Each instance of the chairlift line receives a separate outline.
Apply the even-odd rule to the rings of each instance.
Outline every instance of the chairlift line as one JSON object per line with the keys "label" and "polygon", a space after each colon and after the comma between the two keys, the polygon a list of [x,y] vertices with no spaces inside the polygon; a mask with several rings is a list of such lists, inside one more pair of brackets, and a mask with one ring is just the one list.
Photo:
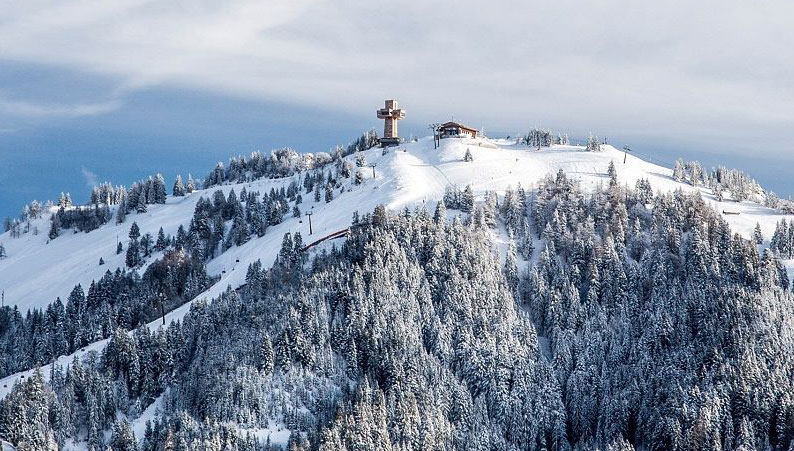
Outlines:
{"label": "chairlift line", "polygon": [[623,147],[624,153],[624,159],[623,164],[626,164],[627,158],[627,153],[632,151],[628,145],[624,145]]}

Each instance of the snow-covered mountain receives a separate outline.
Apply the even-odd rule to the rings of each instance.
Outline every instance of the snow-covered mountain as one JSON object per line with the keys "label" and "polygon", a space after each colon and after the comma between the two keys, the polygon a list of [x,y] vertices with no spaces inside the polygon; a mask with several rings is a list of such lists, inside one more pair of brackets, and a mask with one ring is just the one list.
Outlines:
{"label": "snow-covered mountain", "polygon": [[[762,205],[763,193],[752,193],[745,201],[722,200],[709,188],[675,181],[673,169],[660,166],[607,145],[602,145],[599,151],[587,151],[584,147],[565,145],[537,148],[524,146],[513,141],[482,138],[442,140],[440,148],[435,148],[431,137],[387,149],[374,148],[345,157],[359,175],[339,179],[332,200],[316,199],[310,194],[303,194],[300,218],[286,213],[281,222],[268,228],[263,236],[252,235],[244,244],[232,246],[206,263],[206,271],[213,279],[212,286],[165,315],[165,324],[182,319],[195,301],[216,299],[229,288],[236,289],[244,285],[252,264],[260,260],[263,268],[270,268],[280,255],[284,234],[300,232],[304,243],[309,244],[350,227],[354,213],[369,213],[382,204],[393,212],[423,207],[432,212],[449,189],[460,190],[469,185],[476,202],[483,202],[488,192],[503,196],[506,189],[521,186],[528,190],[538,187],[546,177],[562,171],[586,191],[593,191],[610,183],[609,166],[614,165],[618,184],[633,189],[638,181],[647,180],[655,192],[699,192],[704,201],[726,220],[733,231],[752,239],[757,223],[766,242],[760,248],[766,247],[780,220],[792,218]],[[126,267],[124,253],[115,252],[120,241],[126,250],[130,225],[135,221],[141,233],[156,236],[161,227],[167,236],[175,236],[180,226],[188,228],[200,198],[210,199],[220,189],[227,197],[232,190],[263,193],[285,189],[304,175],[299,173],[290,177],[272,179],[264,178],[243,183],[228,183],[193,192],[185,196],[169,196],[164,204],[150,205],[145,213],[130,213],[122,224],[111,221],[88,233],[65,231],[53,240],[48,237],[50,211],[30,221],[29,231],[14,238],[8,233],[0,235],[7,257],[0,260],[0,290],[4,291],[6,305],[14,305],[22,312],[32,309],[44,309],[57,298],[65,301],[76,284],[87,287],[107,272]],[[0,397],[5,397],[19,381],[31,378],[31,369],[0,379]],[[133,420],[132,428],[140,439],[145,421],[152,418],[158,400],[140,408],[143,414]],[[492,242],[505,259],[509,239],[503,226],[491,231]],[[86,346],[75,353],[79,356],[104,349],[110,339],[103,339]],[[137,270],[141,273],[164,253],[155,251]],[[264,431],[278,442],[288,439],[280,428]],[[74,353],[58,357],[57,363],[63,367],[73,361]],[[161,328],[162,320],[158,318],[147,325],[150,330]],[[548,355],[548,337],[541,337],[540,344]],[[333,241],[327,241],[313,250],[328,249]],[[45,378],[49,377],[50,365],[41,367]],[[311,213],[311,234],[307,214]],[[450,217],[459,213],[450,211]]]}
{"label": "snow-covered mountain", "polygon": [[[750,238],[756,223],[760,223],[764,236],[770,238],[779,219],[794,217],[781,214],[752,200],[737,203],[729,199],[718,202],[710,189],[677,182],[672,177],[673,171],[630,154],[623,165],[624,152],[609,145],[602,145],[600,152],[586,152],[584,147],[560,145],[538,149],[518,145],[513,141],[483,139],[444,139],[439,149],[434,149],[431,137],[389,149],[383,156],[380,147],[365,151],[367,164],[375,164],[374,172],[369,166],[362,168],[364,183],[358,186],[350,179],[344,181],[344,191],[330,203],[316,202],[306,195],[302,209],[314,211],[311,236],[306,218],[287,218],[265,236],[229,250],[208,264],[208,272],[224,280],[203,296],[212,297],[228,285],[235,287],[242,283],[248,264],[260,258],[267,267],[275,259],[283,233],[300,231],[307,242],[348,227],[354,211],[366,212],[381,204],[395,211],[425,204],[429,210],[442,198],[447,186],[462,188],[470,184],[477,200],[487,191],[502,193],[508,186],[530,188],[547,176],[561,170],[587,187],[603,185],[608,181],[607,169],[611,161],[615,163],[620,183],[633,187],[638,179],[647,179],[655,191],[698,190],[716,210],[734,213],[724,215],[735,232]],[[179,225],[188,226],[197,201],[203,196],[210,198],[218,188],[228,195],[231,189],[266,192],[273,188],[286,187],[292,177],[224,185],[194,192],[184,197],[169,196],[165,205],[152,205],[145,214],[131,214],[125,223],[117,224],[112,221],[89,233],[67,233],[54,240],[48,239],[49,215],[33,220],[32,227],[39,230],[38,235],[28,233],[12,239],[7,232],[0,236],[0,242],[5,246],[8,257],[0,261],[0,289],[5,290],[5,305],[15,305],[22,311],[45,307],[58,296],[64,301],[75,284],[88,285],[109,270],[124,266],[124,254],[115,254],[117,242],[126,243],[130,222],[136,221],[142,232],[156,235],[161,226],[167,235],[174,235]],[[474,162],[462,161],[467,148],[473,154]],[[106,265],[97,265],[101,257]]]}

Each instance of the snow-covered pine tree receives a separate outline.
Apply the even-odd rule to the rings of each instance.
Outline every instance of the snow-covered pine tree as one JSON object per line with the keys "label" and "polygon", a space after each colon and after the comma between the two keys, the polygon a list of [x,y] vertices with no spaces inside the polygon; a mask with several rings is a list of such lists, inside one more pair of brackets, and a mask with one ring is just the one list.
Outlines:
{"label": "snow-covered pine tree", "polygon": [[446,223],[446,208],[443,198],[437,202],[433,218],[435,224],[440,225]]}
{"label": "snow-covered pine tree", "polygon": [[366,156],[363,152],[360,152],[356,154],[355,163],[358,168],[361,168],[367,165]]}
{"label": "snow-covered pine tree", "polygon": [[722,202],[724,201],[723,188],[721,184],[717,183],[714,188],[715,198],[718,202]]}
{"label": "snow-covered pine tree", "polygon": [[54,451],[58,449],[53,436],[49,416],[49,400],[51,393],[45,385],[41,371],[37,369],[30,378],[19,383],[3,402],[0,412],[0,422],[3,426],[0,431],[4,439],[9,441],[16,446],[18,450]]}
{"label": "snow-covered pine tree", "polygon": [[455,186],[447,185],[445,188],[445,193],[443,199],[444,203],[447,208],[459,209],[459,205],[460,191]]}
{"label": "snow-covered pine tree", "polygon": [[164,231],[162,227],[160,227],[158,231],[157,239],[155,245],[155,249],[158,251],[164,251],[167,246],[167,240]]}
{"label": "snow-covered pine tree", "polygon": [[618,185],[617,174],[616,168],[613,160],[610,160],[610,162],[608,166],[607,175],[609,179],[609,187],[613,188],[617,186]]}
{"label": "snow-covered pine tree", "polygon": [[61,192],[58,199],[58,206],[64,208],[68,208],[72,206],[72,200],[69,192],[65,193]]}
{"label": "snow-covered pine tree", "polygon": [[461,195],[460,204],[459,209],[466,213],[472,213],[474,208],[474,197],[472,188],[469,183],[463,191]]}
{"label": "snow-covered pine tree", "polygon": [[230,233],[233,237],[234,245],[240,246],[248,241],[250,237],[250,231],[248,223],[246,222],[241,209],[234,215],[234,216]]}
{"label": "snow-covered pine tree", "polygon": [[193,179],[191,174],[189,173],[185,188],[186,195],[187,194],[189,194],[196,190],[196,185],[194,179]]}
{"label": "snow-covered pine tree", "polygon": [[130,228],[128,235],[128,237],[132,240],[136,240],[141,237],[140,230],[140,229],[136,222],[134,221]]}
{"label": "snow-covered pine tree", "polygon": [[684,162],[680,158],[676,160],[673,171],[673,178],[678,182],[683,182],[685,178],[685,173]]}
{"label": "snow-covered pine tree", "polygon": [[753,235],[753,239],[755,243],[755,244],[759,245],[763,244],[763,236],[760,224],[758,221],[754,229]]}
{"label": "snow-covered pine tree", "polygon": [[145,193],[144,197],[147,204],[153,204],[157,203],[159,187],[157,185],[157,181],[150,176],[145,182],[144,187],[143,193]]}
{"label": "snow-covered pine tree", "polygon": [[517,293],[519,277],[517,263],[516,246],[512,234],[511,234],[508,245],[503,271],[504,271],[505,279],[512,293]]}
{"label": "snow-covered pine tree", "polygon": [[242,206],[239,201],[236,194],[234,189],[231,189],[222,210],[222,215],[225,220],[229,220],[233,218],[238,212],[242,210]]}
{"label": "snow-covered pine tree", "polygon": [[484,200],[482,205],[483,219],[483,224],[487,227],[491,229],[496,228],[497,224],[497,205],[498,201],[496,192],[492,191],[487,191],[484,196]]}
{"label": "snow-covered pine tree", "polygon": [[49,239],[52,240],[58,237],[60,232],[60,227],[59,222],[60,222],[56,214],[53,214],[51,218],[51,222],[50,229],[48,235]]}
{"label": "snow-covered pine tree", "polygon": [[293,237],[293,259],[297,264],[302,264],[304,260],[303,256],[304,252],[303,247],[304,247],[304,243],[302,238],[302,234],[298,231],[296,231]]}
{"label": "snow-covered pine tree", "polygon": [[124,222],[125,221],[128,208],[126,199],[122,199],[118,206],[116,213],[116,224],[120,224]]}
{"label": "snow-covered pine tree", "polygon": [[264,339],[262,340],[261,345],[260,351],[261,357],[259,368],[263,374],[268,375],[273,372],[274,364],[274,356],[272,344],[269,336],[265,335]]}
{"label": "snow-covered pine tree", "polygon": [[517,247],[522,257],[526,260],[530,260],[534,251],[534,246],[532,233],[529,226],[528,221],[524,220],[521,227],[519,237],[519,242]]}
{"label": "snow-covered pine tree", "polygon": [[653,191],[650,182],[646,179],[638,179],[635,185],[635,190],[637,197],[637,199],[642,205],[646,205],[652,202],[653,196]]}
{"label": "snow-covered pine tree", "polygon": [[314,200],[315,202],[319,202],[321,199],[320,183],[316,183],[315,185],[314,192]]}
{"label": "snow-covered pine tree", "polygon": [[145,213],[147,210],[147,196],[142,193],[137,197],[137,204],[135,205],[135,209],[136,213],[140,213],[138,214]]}
{"label": "snow-covered pine tree", "polygon": [[703,178],[705,172],[699,162],[695,161],[689,163],[685,166],[687,177],[690,183],[694,186],[699,185]]}
{"label": "snow-covered pine tree", "polygon": [[173,196],[178,197],[184,196],[185,194],[185,188],[182,181],[181,175],[178,174],[175,179],[175,180],[172,191]]}
{"label": "snow-covered pine tree", "polygon": [[125,262],[128,267],[133,268],[137,267],[140,263],[140,257],[139,244],[137,240],[130,240],[127,249],[126,255]]}
{"label": "snow-covered pine tree", "polygon": [[130,239],[127,249],[125,262],[128,267],[133,268],[139,266],[141,262],[139,241],[138,240],[141,236],[139,227],[136,222],[133,222],[128,235]]}
{"label": "snow-covered pine tree", "polygon": [[291,233],[288,232],[283,235],[282,244],[278,256],[279,260],[282,265],[288,265],[292,258],[294,245],[292,240]]}
{"label": "snow-covered pine tree", "polygon": [[116,420],[113,426],[112,434],[110,440],[110,446],[113,451],[138,451],[137,442],[129,423],[126,419],[121,418]]}
{"label": "snow-covered pine tree", "polygon": [[601,149],[601,145],[599,141],[598,137],[591,134],[588,138],[587,142],[586,149],[589,152],[593,152],[600,151]]}
{"label": "snow-covered pine tree", "polygon": [[153,239],[150,233],[145,233],[141,238],[139,243],[140,247],[140,250],[145,258],[148,258],[151,254],[153,243]]}

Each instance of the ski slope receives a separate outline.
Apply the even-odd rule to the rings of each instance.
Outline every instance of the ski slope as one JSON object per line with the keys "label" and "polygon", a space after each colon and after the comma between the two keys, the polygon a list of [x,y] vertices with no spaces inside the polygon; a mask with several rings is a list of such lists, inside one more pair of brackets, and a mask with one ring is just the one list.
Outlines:
{"label": "ski slope", "polygon": [[[241,258],[244,273],[248,262],[260,257],[267,266],[275,255],[272,244],[279,246],[283,233],[301,231],[306,242],[348,226],[353,211],[367,212],[381,203],[395,209],[427,203],[431,209],[442,196],[447,185],[471,185],[477,198],[489,190],[501,193],[509,186],[531,187],[546,175],[562,169],[571,177],[579,180],[585,188],[607,183],[606,171],[611,160],[615,162],[620,182],[633,187],[637,179],[648,178],[655,191],[700,190],[704,198],[719,211],[736,211],[742,214],[724,216],[736,232],[748,237],[758,221],[766,237],[770,237],[777,223],[783,216],[754,202],[716,201],[710,190],[679,183],[672,179],[672,170],[629,155],[623,165],[623,152],[607,145],[599,152],[587,152],[580,146],[555,146],[538,150],[499,140],[475,139],[445,139],[439,149],[433,149],[432,138],[427,138],[392,149],[383,156],[380,148],[366,151],[367,162],[376,164],[374,181],[371,168],[362,168],[366,181],[360,186],[353,185],[352,179],[345,180],[345,191],[328,204],[323,201],[314,203],[311,195],[304,195],[303,211],[313,209],[313,236],[308,235],[308,222],[287,217],[283,223],[269,229],[265,236],[228,251],[208,264],[210,275],[222,275],[226,269],[232,285],[240,281],[235,276]],[[39,230],[39,234],[28,233],[13,239],[6,233],[0,235],[0,242],[5,246],[8,257],[0,261],[0,290],[5,291],[5,305],[15,305],[23,312],[32,308],[43,308],[59,296],[63,301],[78,282],[85,288],[108,271],[124,266],[125,253],[115,254],[118,240],[126,246],[130,224],[137,221],[142,233],[156,234],[161,226],[167,234],[174,235],[180,224],[187,228],[196,203],[201,196],[209,197],[219,188],[226,194],[233,188],[239,194],[242,188],[264,192],[287,185],[291,178],[227,185],[196,191],[185,197],[169,197],[165,205],[151,205],[145,214],[129,214],[124,224],[109,223],[90,233],[77,233],[67,230],[54,240],[48,240],[49,213],[33,221],[31,227]],[[473,162],[462,162],[467,147],[475,158]],[[105,265],[98,264],[100,258],[104,259]],[[159,257],[156,253],[149,261]]]}
{"label": "ski slope", "polygon": [[[264,237],[254,237],[242,246],[234,247],[207,263],[208,274],[221,277],[219,281],[195,299],[211,299],[229,287],[235,288],[243,284],[249,264],[259,259],[268,268],[277,256],[284,233],[300,231],[306,244],[349,226],[354,211],[369,212],[381,203],[394,210],[426,204],[431,212],[448,185],[464,186],[471,184],[476,198],[480,200],[486,191],[495,191],[500,195],[509,186],[531,188],[546,176],[562,169],[572,178],[578,179],[585,189],[608,183],[607,168],[614,160],[620,183],[633,187],[637,179],[648,178],[654,191],[697,190],[719,211],[727,210],[741,214],[724,216],[735,231],[749,238],[757,221],[768,243],[778,221],[785,216],[751,201],[738,203],[731,201],[718,202],[708,189],[679,183],[672,178],[672,170],[629,155],[623,165],[624,153],[607,144],[598,152],[588,152],[578,146],[556,146],[538,149],[517,145],[513,141],[462,138],[442,140],[440,148],[434,149],[432,138],[428,137],[418,141],[391,148],[384,155],[379,147],[365,152],[367,164],[376,164],[374,178],[372,168],[363,166],[364,183],[353,185],[353,177],[344,180],[343,192],[335,191],[335,200],[314,202],[311,194],[303,194],[302,212],[312,209],[313,234],[309,234],[308,221],[287,215],[281,224],[270,227]],[[85,288],[105,272],[124,266],[124,253],[116,255],[117,238],[126,246],[129,228],[133,221],[138,223],[142,233],[156,234],[161,226],[167,234],[174,235],[180,224],[188,227],[196,203],[201,196],[211,197],[214,191],[221,188],[227,196],[232,188],[239,194],[243,187],[263,193],[288,185],[293,178],[284,178],[225,185],[195,192],[185,197],[168,197],[165,205],[151,205],[145,214],[128,214],[126,222],[117,226],[113,221],[88,234],[65,231],[55,240],[48,241],[49,213],[32,224],[39,229],[39,234],[28,233],[13,239],[6,233],[0,236],[0,241],[6,248],[8,257],[0,261],[0,290],[5,290],[5,304],[17,306],[22,312],[34,308],[44,308],[58,296],[64,301],[77,282]],[[0,397],[4,396],[21,377],[30,377],[31,370],[0,379]],[[166,322],[178,320],[189,310],[191,301],[166,315]],[[100,351],[108,340],[103,340],[77,352]],[[464,163],[463,158],[468,148],[475,160]],[[74,356],[62,356],[57,363],[67,365]],[[162,324],[159,318],[147,326],[154,329]],[[50,369],[48,365],[41,370],[47,378]],[[97,265],[101,256],[106,265]]]}

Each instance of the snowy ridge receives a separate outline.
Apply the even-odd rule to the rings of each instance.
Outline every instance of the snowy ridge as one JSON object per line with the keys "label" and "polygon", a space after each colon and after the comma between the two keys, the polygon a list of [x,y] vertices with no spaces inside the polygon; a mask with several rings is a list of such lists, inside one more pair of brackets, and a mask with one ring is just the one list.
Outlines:
{"label": "snowy ridge", "polygon": [[[718,202],[708,189],[675,182],[671,170],[628,154],[624,165],[624,152],[605,144],[600,152],[586,152],[583,147],[559,145],[539,150],[516,145],[513,141],[478,139],[443,139],[439,149],[434,149],[431,137],[389,149],[384,155],[379,147],[364,152],[368,163],[375,163],[375,177],[371,167],[356,168],[365,176],[362,185],[354,185],[353,178],[343,179],[343,193],[338,193],[330,203],[314,201],[311,195],[304,195],[301,211],[313,210],[313,234],[309,235],[308,221],[287,215],[282,223],[269,228],[264,236],[234,247],[207,263],[208,274],[221,277],[219,281],[194,299],[166,315],[166,323],[181,319],[196,299],[212,299],[228,288],[236,288],[243,284],[249,264],[261,259],[263,267],[269,267],[276,258],[284,233],[300,231],[306,243],[349,226],[354,211],[369,212],[381,203],[394,210],[426,204],[429,211],[441,199],[447,186],[454,185],[461,188],[470,183],[476,198],[481,198],[486,191],[501,193],[508,187],[520,184],[528,188],[561,169],[572,178],[578,179],[585,188],[606,184],[608,164],[614,161],[620,183],[633,187],[638,179],[648,179],[654,191],[698,190],[717,211],[733,211],[741,214],[724,216],[735,232],[749,238],[758,222],[768,243],[778,221],[785,216],[751,201],[738,203],[731,201]],[[5,290],[5,304],[16,305],[23,313],[28,309],[45,307],[57,297],[64,300],[78,282],[85,288],[104,274],[124,265],[124,254],[115,255],[117,239],[126,245],[129,228],[133,221],[137,222],[142,233],[156,234],[161,226],[167,234],[174,235],[180,224],[187,227],[198,199],[220,189],[227,195],[232,189],[264,192],[287,185],[293,178],[259,180],[250,183],[232,184],[196,191],[185,197],[168,197],[166,205],[152,205],[146,213],[129,215],[124,223],[117,225],[113,221],[89,233],[72,233],[68,231],[48,243],[49,214],[33,222],[40,234],[27,233],[18,238],[11,238],[8,233],[0,235],[0,241],[7,250],[8,258],[0,260],[0,290]],[[4,397],[19,379],[30,377],[33,369],[0,379],[0,397]],[[109,340],[101,340],[77,352],[101,351]],[[56,360],[59,365],[68,365],[75,355],[67,355]],[[463,162],[467,148],[474,157],[474,162]],[[146,325],[151,328],[161,327],[161,318]],[[46,379],[50,370],[48,365],[41,369]],[[97,265],[101,256],[106,265]]]}

